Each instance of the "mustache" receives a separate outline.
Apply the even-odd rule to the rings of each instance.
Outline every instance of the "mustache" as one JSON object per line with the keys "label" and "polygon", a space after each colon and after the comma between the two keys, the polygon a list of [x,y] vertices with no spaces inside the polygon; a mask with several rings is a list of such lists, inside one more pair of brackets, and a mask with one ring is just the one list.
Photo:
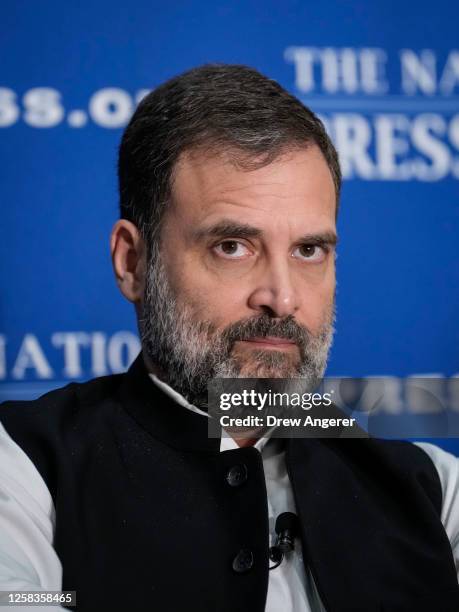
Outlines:
{"label": "mustache", "polygon": [[290,315],[282,319],[275,319],[263,313],[262,315],[239,321],[228,326],[222,334],[222,339],[224,343],[231,346],[237,341],[243,341],[255,337],[262,337],[273,336],[293,341],[299,346],[300,350],[304,349],[310,341],[312,337],[311,332],[305,327],[295,321],[294,316]]}

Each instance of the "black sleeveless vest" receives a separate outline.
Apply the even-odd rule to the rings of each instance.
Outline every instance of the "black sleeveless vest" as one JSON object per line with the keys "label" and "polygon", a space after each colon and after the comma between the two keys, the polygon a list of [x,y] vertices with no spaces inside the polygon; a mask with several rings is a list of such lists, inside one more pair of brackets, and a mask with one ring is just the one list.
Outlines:
{"label": "black sleeveless vest", "polygon": [[[63,590],[77,590],[77,612],[108,610],[167,612],[262,612],[265,606],[268,582],[268,520],[266,491],[261,454],[251,447],[219,453],[220,441],[207,437],[207,419],[176,404],[150,380],[140,355],[127,374],[108,376],[82,384],[73,383],[32,402],[7,402],[0,407],[0,419],[7,431],[32,460],[48,486],[56,508],[55,548],[63,566]],[[369,439],[291,439],[286,442],[286,460],[300,522],[304,559],[312,574],[327,612],[458,612],[459,590],[451,547],[440,519],[442,492],[438,474],[428,455],[410,443]],[[241,484],[230,469],[243,465],[246,480]]]}

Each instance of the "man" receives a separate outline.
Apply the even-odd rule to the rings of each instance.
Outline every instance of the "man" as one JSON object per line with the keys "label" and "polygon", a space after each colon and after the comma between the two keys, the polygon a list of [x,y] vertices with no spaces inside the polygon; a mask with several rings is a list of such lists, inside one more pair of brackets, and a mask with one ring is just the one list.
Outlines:
{"label": "man", "polygon": [[[459,610],[459,590],[455,565],[459,563],[458,461],[434,446],[372,440],[338,440],[208,437],[206,403],[207,384],[213,377],[259,377],[316,379],[323,375],[332,338],[334,315],[336,221],[341,177],[336,152],[317,117],[278,85],[247,66],[212,65],[194,69],[162,85],[141,102],[122,139],[119,161],[121,216],[111,235],[111,251],[116,280],[123,295],[135,305],[143,349],[128,373],[67,386],[32,402],[3,404],[0,415],[4,428],[0,444],[0,590],[76,590],[78,610],[251,611],[390,611]],[[277,516],[288,511],[299,515],[299,533],[294,550],[272,571],[268,552]]]}

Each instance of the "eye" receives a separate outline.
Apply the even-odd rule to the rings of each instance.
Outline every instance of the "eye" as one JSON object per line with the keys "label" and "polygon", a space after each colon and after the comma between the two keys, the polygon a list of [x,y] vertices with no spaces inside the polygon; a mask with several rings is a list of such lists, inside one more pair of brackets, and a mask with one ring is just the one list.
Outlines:
{"label": "eye", "polygon": [[218,255],[227,259],[240,259],[245,257],[250,254],[250,250],[242,243],[234,240],[225,240],[214,247],[214,250]]}
{"label": "eye", "polygon": [[297,258],[301,260],[315,263],[319,263],[323,261],[328,251],[327,247],[310,244],[304,244],[299,246],[293,251],[292,255]]}

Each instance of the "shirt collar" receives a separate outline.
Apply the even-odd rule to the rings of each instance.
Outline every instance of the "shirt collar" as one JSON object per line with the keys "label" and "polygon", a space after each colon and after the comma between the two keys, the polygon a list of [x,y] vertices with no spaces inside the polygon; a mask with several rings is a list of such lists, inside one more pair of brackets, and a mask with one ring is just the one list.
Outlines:
{"label": "shirt collar", "polygon": [[[166,394],[177,403],[183,407],[199,415],[209,418],[208,413],[191,404],[179,393],[166,383],[158,378],[155,374],[149,373],[150,379]],[[222,431],[220,446],[220,452],[228,450],[232,450],[240,448],[234,439],[223,430]],[[253,447],[262,452],[272,433],[270,429],[266,436],[259,438]]]}

